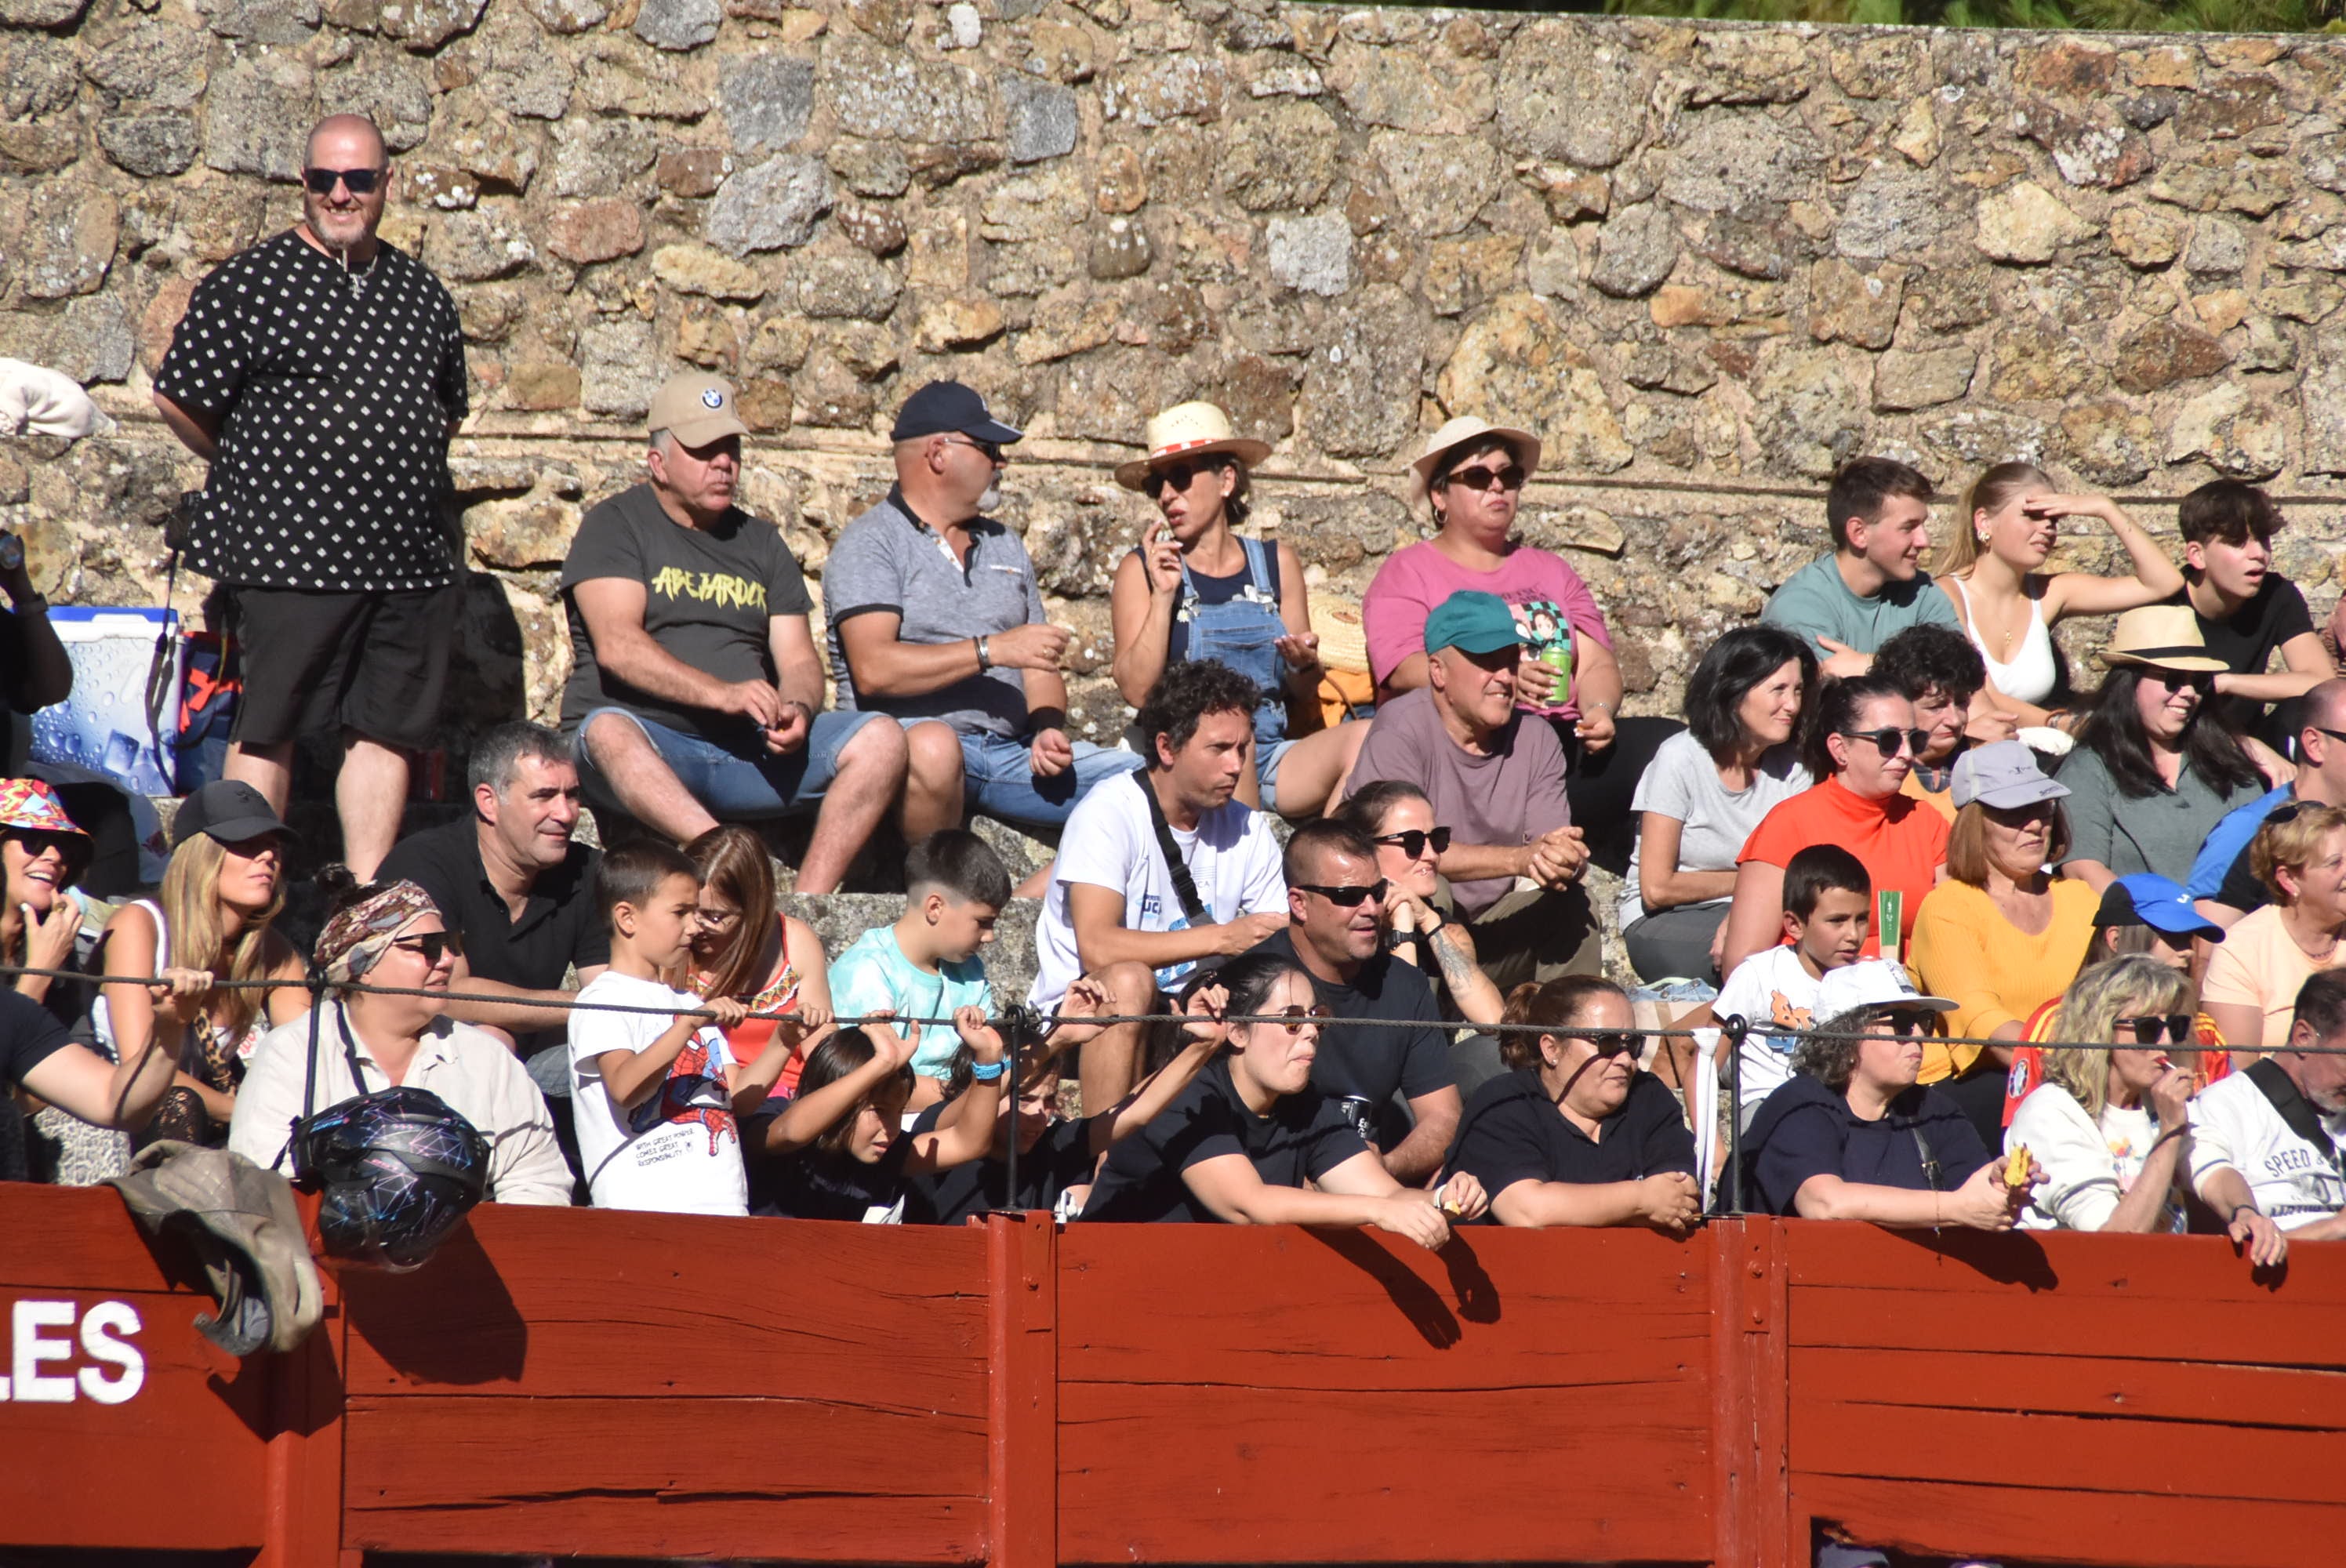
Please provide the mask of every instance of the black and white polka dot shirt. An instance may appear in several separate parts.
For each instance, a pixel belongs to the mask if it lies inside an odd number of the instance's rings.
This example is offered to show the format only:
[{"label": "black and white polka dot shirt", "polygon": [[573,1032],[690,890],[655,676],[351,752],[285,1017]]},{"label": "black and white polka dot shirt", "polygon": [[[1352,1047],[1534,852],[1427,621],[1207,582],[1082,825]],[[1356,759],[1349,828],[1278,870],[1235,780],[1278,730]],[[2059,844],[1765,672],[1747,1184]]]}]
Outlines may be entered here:
[{"label": "black and white polka dot shirt", "polygon": [[453,541],[447,522],[449,426],[468,409],[465,365],[455,306],[444,287],[415,259],[382,242],[372,263],[355,274],[290,230],[225,262],[198,286],[155,382],[174,402],[219,416],[222,425],[200,517],[191,531],[189,565],[233,584],[319,591],[398,591],[445,585],[456,576]]}]

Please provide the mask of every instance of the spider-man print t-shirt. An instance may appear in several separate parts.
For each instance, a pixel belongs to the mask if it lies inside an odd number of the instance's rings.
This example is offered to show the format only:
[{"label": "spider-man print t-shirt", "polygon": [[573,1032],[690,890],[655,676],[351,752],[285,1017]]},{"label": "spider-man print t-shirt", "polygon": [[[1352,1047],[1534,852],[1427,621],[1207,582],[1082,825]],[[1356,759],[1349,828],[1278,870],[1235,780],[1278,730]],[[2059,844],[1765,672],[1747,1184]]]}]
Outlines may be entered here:
[{"label": "spider-man print t-shirt", "polygon": [[452,487],[447,461],[451,425],[468,412],[466,372],[456,307],[445,288],[420,263],[388,242],[355,271],[288,231],[228,260],[198,285],[154,382],[158,392],[220,420],[218,449],[190,539],[189,565],[231,583],[309,591],[376,592],[427,589],[453,582],[456,565],[444,511]]},{"label": "spider-man print t-shirt", "polygon": [[[660,983],[606,971],[580,991],[569,1026],[569,1044],[575,1089],[574,1114],[580,1151],[596,1207],[739,1216],[748,1213],[748,1195],[740,1137],[725,1077],[733,1061],[720,1031],[706,1023],[675,1056],[663,1081],[631,1106],[617,1105],[605,1089],[598,1063],[610,1051],[642,1052],[671,1027],[676,1011],[700,1007],[699,999]],[[658,1011],[627,1013],[586,1010],[584,1003],[622,1004]]]}]

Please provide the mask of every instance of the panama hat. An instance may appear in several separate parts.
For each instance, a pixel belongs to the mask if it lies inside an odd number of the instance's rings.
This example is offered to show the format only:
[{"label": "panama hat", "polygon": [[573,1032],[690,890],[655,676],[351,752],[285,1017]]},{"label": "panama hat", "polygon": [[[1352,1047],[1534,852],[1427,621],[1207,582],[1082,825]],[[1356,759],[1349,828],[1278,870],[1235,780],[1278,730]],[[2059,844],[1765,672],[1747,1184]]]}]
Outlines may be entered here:
[{"label": "panama hat", "polygon": [[1158,413],[1148,422],[1145,433],[1148,456],[1121,464],[1115,471],[1115,479],[1127,489],[1141,491],[1152,466],[1179,457],[1229,453],[1250,469],[1270,456],[1271,447],[1261,441],[1235,437],[1227,412],[1210,402],[1199,401],[1181,403]]},{"label": "panama hat", "polygon": [[2109,642],[2100,657],[2106,667],[2137,666],[2187,672],[2224,672],[2230,667],[2224,660],[2208,656],[2195,614],[2188,605],[2156,605],[2129,610],[2117,618]]},{"label": "panama hat", "polygon": [[1448,421],[1429,437],[1420,457],[1411,463],[1412,475],[1407,491],[1412,506],[1427,503],[1432,473],[1444,453],[1456,447],[1487,435],[1504,438],[1515,447],[1527,473],[1537,471],[1543,447],[1539,438],[1520,428],[1496,426],[1474,415],[1463,415]]}]

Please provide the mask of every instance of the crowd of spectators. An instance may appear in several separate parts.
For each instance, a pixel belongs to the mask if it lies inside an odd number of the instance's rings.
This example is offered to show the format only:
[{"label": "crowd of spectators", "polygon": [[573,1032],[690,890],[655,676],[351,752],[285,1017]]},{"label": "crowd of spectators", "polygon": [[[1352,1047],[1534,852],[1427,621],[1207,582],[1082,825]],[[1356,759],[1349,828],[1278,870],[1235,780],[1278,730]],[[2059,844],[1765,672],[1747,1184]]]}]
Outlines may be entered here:
[{"label": "crowd of spectators", "polygon": [[[1114,573],[1114,677],[1137,715],[1121,746],[1070,737],[1066,628],[1052,625],[1021,537],[990,515],[1020,432],[957,382],[922,386],[895,415],[892,487],[830,550],[821,614],[781,531],[737,504],[745,426],[721,378],[678,375],[651,399],[642,479],[587,512],[561,575],[574,657],[559,732],[516,720],[472,738],[466,818],[397,839],[410,754],[439,724],[454,564],[438,524],[449,437],[465,412],[462,337],[438,280],[377,234],[391,171],[372,125],[336,115],[309,142],[301,225],[225,263],[199,286],[156,380],[164,418],[211,467],[190,557],[230,589],[247,679],[226,775],[178,805],[161,885],[94,923],[73,891],[97,843],[54,789],[27,775],[0,783],[0,959],[25,971],[0,1001],[0,1072],[31,1117],[12,1173],[85,1180],[160,1138],[214,1145],[282,1169],[304,1109],[391,1084],[430,1090],[482,1135],[494,1201],[948,1224],[1005,1204],[1083,1219],[1370,1225],[1438,1247],[1454,1224],[1691,1227],[1703,1214],[1709,1106],[1655,1073],[1632,996],[1606,977],[1587,867],[1616,871],[1628,968],[1712,995],[1742,1193],[1764,1212],[1902,1225],[2224,1230],[2260,1264],[2346,1227],[2346,695],[2297,589],[2271,569],[2272,501],[2229,481],[2184,500],[2180,566],[2107,498],[2067,495],[2024,463],[1989,469],[1933,560],[1932,484],[1886,457],[1848,463],[1826,497],[1832,548],[1699,656],[1676,721],[1627,718],[1604,608],[1566,560],[1515,537],[1539,436],[1464,415],[1432,433],[1410,473],[1428,537],[1390,556],[1362,602],[1375,709],[1327,724],[1305,574],[1291,546],[1244,534],[1250,473],[1271,451],[1202,402],[1164,411],[1117,478],[1158,509]],[[880,835],[904,845],[902,912],[832,952],[781,904],[762,821],[810,817],[796,890],[836,891]],[[312,734],[337,738],[342,860],[309,952],[286,937],[292,745]],[[1018,895],[1041,898],[1030,1018],[995,995],[984,952]],[[37,596],[8,581],[11,701],[56,700]],[[2075,695],[2049,629],[2066,616],[2117,615],[2097,687]],[[2128,556],[2127,576],[2046,571],[2065,518],[2097,520]],[[1056,837],[1056,855],[1020,888],[972,814]],[[615,848],[576,842],[583,805]],[[1063,1073],[1086,1114],[1059,1117]]]}]

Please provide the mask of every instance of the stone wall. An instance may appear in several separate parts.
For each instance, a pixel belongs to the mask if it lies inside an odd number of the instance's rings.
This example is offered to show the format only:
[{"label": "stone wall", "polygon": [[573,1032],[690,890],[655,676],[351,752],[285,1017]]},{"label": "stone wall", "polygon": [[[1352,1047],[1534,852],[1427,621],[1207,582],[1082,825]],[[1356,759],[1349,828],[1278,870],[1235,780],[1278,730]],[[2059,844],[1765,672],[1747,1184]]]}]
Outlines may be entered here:
[{"label": "stone wall", "polygon": [[[1258,519],[1291,539],[1328,590],[1357,594],[1387,552],[1420,535],[1399,484],[1416,435],[1456,411],[1527,423],[1549,440],[1524,533],[1570,555],[1613,613],[1635,708],[1669,710],[1691,656],[1821,545],[1821,479],[1853,453],[1891,452],[1955,487],[1984,463],[2026,456],[2079,485],[2116,489],[2164,530],[2176,496],[2215,473],[2273,481],[2297,521],[2281,559],[2327,609],[2346,463],[2346,139],[2336,119],[2346,43],[2322,38],[2153,38],[1684,24],[1196,0],[0,0],[0,350],[87,378],[121,427],[67,451],[36,443],[0,453],[0,500],[27,534],[40,582],[60,600],[154,602],[164,511],[197,472],[148,413],[148,379],[196,279],[293,217],[301,132],[321,111],[361,107],[385,127],[401,174],[388,233],[419,249],[457,293],[470,341],[475,411],[454,454],[473,584],[466,719],[551,708],[567,660],[553,583],[582,506],[632,477],[648,391],[685,363],[733,374],[754,424],[747,491],[819,572],[830,537],[882,488],[889,413],[921,380],[958,375],[1028,428],[1005,504],[1078,639],[1077,714],[1107,736],[1122,722],[1105,673],[1107,575],[1147,509],[1107,480],[1157,406],[1207,394],[1279,449],[1258,480]],[[2064,546],[2080,563],[2109,555],[2090,531]]]}]

